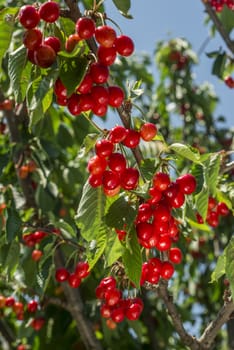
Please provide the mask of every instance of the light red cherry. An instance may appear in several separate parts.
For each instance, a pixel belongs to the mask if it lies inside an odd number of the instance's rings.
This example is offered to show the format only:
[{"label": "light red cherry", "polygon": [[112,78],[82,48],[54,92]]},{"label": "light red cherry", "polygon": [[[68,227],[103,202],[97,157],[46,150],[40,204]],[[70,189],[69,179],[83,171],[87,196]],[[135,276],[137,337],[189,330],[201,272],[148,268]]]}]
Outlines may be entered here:
[{"label": "light red cherry", "polygon": [[94,35],[95,31],[95,22],[90,18],[86,17],[82,17],[78,19],[76,23],[76,31],[81,39],[88,39],[92,37]]},{"label": "light red cherry", "polygon": [[60,8],[58,3],[53,1],[47,1],[40,6],[39,10],[39,14],[40,18],[46,22],[51,23],[55,22],[59,17],[60,13]]},{"label": "light red cherry", "polygon": [[40,20],[40,17],[38,12],[34,6],[30,5],[25,5],[21,7],[18,17],[19,17],[19,20],[22,26],[28,29],[30,29],[35,28],[38,24]]},{"label": "light red cherry", "polygon": [[114,43],[116,38],[116,34],[115,30],[111,27],[107,25],[102,25],[104,26],[100,26],[95,29],[95,38],[96,40],[101,46],[109,48],[113,46]]},{"label": "light red cherry", "polygon": [[133,53],[134,49],[134,44],[131,38],[125,35],[121,35],[116,38],[114,43],[117,51],[121,56],[129,56]]}]

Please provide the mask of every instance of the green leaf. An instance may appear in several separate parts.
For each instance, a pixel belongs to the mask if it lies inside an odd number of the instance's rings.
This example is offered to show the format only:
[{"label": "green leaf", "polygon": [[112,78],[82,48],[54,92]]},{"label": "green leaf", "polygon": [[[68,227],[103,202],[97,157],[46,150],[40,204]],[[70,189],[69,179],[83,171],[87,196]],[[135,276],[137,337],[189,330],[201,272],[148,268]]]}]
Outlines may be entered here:
[{"label": "green leaf", "polygon": [[[23,75],[23,71],[25,67],[27,61],[26,60],[26,49],[23,44],[22,46],[21,46],[13,52],[9,54],[8,67],[8,72],[10,79],[10,86],[14,94],[15,99],[17,103],[20,103],[24,97],[22,94],[21,85],[23,84],[21,80],[22,76],[22,74],[25,80],[25,72],[24,75]],[[28,69],[25,71],[28,72]],[[26,75],[28,75],[27,72]],[[24,94],[25,96],[25,91]]]},{"label": "green leaf", "polygon": [[142,257],[139,243],[138,242],[136,235],[135,230],[133,230],[130,235],[130,238],[128,243],[130,248],[131,249],[126,248],[124,253],[122,257],[126,273],[129,279],[133,282],[137,289],[138,288],[140,287],[140,281],[142,265]]},{"label": "green leaf", "polygon": [[122,229],[126,226],[126,230],[127,229],[132,226],[134,220],[136,216],[136,209],[133,207],[131,205],[126,197],[122,196],[123,197],[120,197],[115,201],[111,204],[105,217],[105,221],[108,226],[113,228]]},{"label": "green leaf", "polygon": [[208,167],[206,168],[208,172],[208,176],[209,182],[208,181],[209,187],[209,189],[212,195],[215,196],[217,188],[218,178],[220,168],[220,164],[221,158],[219,153],[218,153],[211,155],[209,162]]},{"label": "green leaf", "polygon": [[88,65],[88,61],[86,57],[82,57],[76,58],[78,57],[75,58],[67,59],[63,61],[60,69],[60,75],[59,73],[60,78],[67,89],[67,91],[68,95],[72,94],[75,90],[82,80],[85,74]]},{"label": "green leaf", "polygon": [[17,13],[18,9],[13,7],[11,8],[6,8],[0,11],[0,61],[0,75],[2,71],[2,61],[5,54],[10,45],[12,34],[15,28],[14,27],[14,21],[13,21],[7,16],[13,16]]},{"label": "green leaf", "polygon": [[129,0],[112,0],[117,9],[119,10],[121,14],[130,18],[132,17],[128,14],[128,12],[131,6],[131,1]]},{"label": "green leaf", "polygon": [[35,198],[38,205],[43,212],[46,212],[53,211],[53,210],[55,206],[55,200],[49,191],[48,188],[44,188],[40,185],[38,185],[36,192]]},{"label": "green leaf", "polygon": [[5,262],[5,268],[7,272],[10,276],[13,276],[16,269],[19,263],[20,247],[20,246],[19,242],[15,241],[15,240],[10,243]]},{"label": "green leaf", "polygon": [[230,288],[232,293],[232,297],[234,297],[234,237],[232,237],[232,238],[225,249],[226,255],[226,275],[230,283]]},{"label": "green leaf", "polygon": [[12,208],[7,208],[6,213],[7,213],[6,228],[6,238],[9,243],[13,241],[16,236],[20,233],[21,233],[21,220],[18,213],[15,209],[11,207]]},{"label": "green leaf", "polygon": [[95,243],[95,248],[91,250],[89,248],[87,256],[90,268],[91,269],[92,269],[102,255],[106,247],[107,243],[107,235],[108,229],[105,225],[101,225],[97,233],[97,238]]},{"label": "green leaf", "polygon": [[71,225],[64,221],[65,220],[60,219],[60,220],[55,222],[54,225],[61,230],[62,235],[67,238],[71,238],[72,237],[76,238],[77,236],[77,232],[76,228],[71,226]]},{"label": "green leaf", "polygon": [[194,149],[189,146],[183,144],[177,143],[175,143],[169,146],[169,150],[173,151],[184,158],[186,158],[196,163],[198,163],[200,160],[200,154]]},{"label": "green leaf", "polygon": [[151,181],[152,178],[156,171],[158,160],[154,158],[147,158],[142,161],[140,165],[140,171],[144,178],[145,179],[149,181]]},{"label": "green leaf", "polygon": [[217,76],[218,77],[222,79],[224,71],[227,58],[226,54],[224,53],[220,54],[219,54],[214,61],[212,69],[212,74]]},{"label": "green leaf", "polygon": [[220,14],[220,19],[225,30],[228,34],[231,33],[231,32],[234,27],[234,14],[233,10],[229,9],[227,6],[224,6],[222,12]]},{"label": "green leaf", "polygon": [[104,195],[101,187],[95,188],[91,187],[87,181],[84,186],[82,195],[77,212],[76,221],[78,226],[81,230],[81,234],[86,241],[90,241],[97,238],[98,232],[103,219],[103,217],[105,210],[106,197]]},{"label": "green leaf", "polygon": [[192,220],[188,218],[186,218],[186,221],[193,227],[202,231],[207,232],[211,232],[211,229],[209,225],[205,224],[199,224],[199,223]]},{"label": "green leaf", "polygon": [[196,208],[198,212],[202,217],[205,222],[205,220],[207,215],[208,205],[209,192],[207,187],[205,185],[200,192],[195,196]]},{"label": "green leaf", "polygon": [[106,266],[108,267],[110,266],[120,258],[125,250],[124,246],[120,242],[116,233],[113,233],[109,238],[106,249],[105,253],[106,261]]},{"label": "green leaf", "polygon": [[81,158],[82,158],[90,152],[94,147],[97,140],[99,136],[97,133],[94,133],[86,135],[83,143],[78,154],[78,157]]},{"label": "green leaf", "polygon": [[216,282],[218,281],[220,277],[221,277],[225,274],[226,268],[226,253],[225,250],[221,256],[219,256],[215,269],[212,273],[211,278],[211,283]]}]

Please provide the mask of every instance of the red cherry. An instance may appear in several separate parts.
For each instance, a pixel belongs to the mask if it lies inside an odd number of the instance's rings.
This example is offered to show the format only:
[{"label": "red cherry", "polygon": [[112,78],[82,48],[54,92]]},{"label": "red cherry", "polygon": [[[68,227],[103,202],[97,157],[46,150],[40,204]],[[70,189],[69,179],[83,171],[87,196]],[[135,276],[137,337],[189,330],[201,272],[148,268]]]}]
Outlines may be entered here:
[{"label": "red cherry", "polygon": [[156,188],[154,187],[153,187],[149,189],[149,193],[152,198],[151,197],[150,202],[151,204],[155,204],[157,203],[161,200],[162,196],[162,192]]},{"label": "red cherry", "polygon": [[92,88],[93,82],[91,75],[88,72],[84,77],[77,89],[77,93],[78,92],[82,94],[85,94],[90,92],[91,88]]},{"label": "red cherry", "polygon": [[31,326],[35,329],[33,330],[39,331],[43,326],[45,322],[45,319],[43,317],[39,317],[34,319],[33,319],[31,323]]},{"label": "red cherry", "polygon": [[168,279],[167,280],[171,278],[174,273],[174,267],[170,262],[166,261],[162,263],[161,273],[161,277],[164,279]]},{"label": "red cherry", "polygon": [[111,27],[106,25],[104,25],[96,28],[95,33],[95,38],[96,40],[101,46],[109,48],[113,46],[114,43],[116,38],[116,34],[115,30]]},{"label": "red cherry", "polygon": [[169,259],[172,263],[176,264],[180,264],[182,260],[182,253],[180,249],[176,247],[169,249]]},{"label": "red cherry", "polygon": [[206,220],[209,225],[213,227],[217,227],[219,223],[218,213],[216,211],[213,211],[209,212],[207,217]]},{"label": "red cherry", "polygon": [[81,262],[78,262],[76,266],[75,273],[80,279],[87,277],[90,273],[89,268],[89,263],[84,261],[79,261]]},{"label": "red cherry", "polygon": [[111,314],[111,318],[114,322],[119,323],[123,321],[125,316],[125,311],[123,307],[118,307],[112,311]]},{"label": "red cherry", "polygon": [[111,190],[107,189],[108,188],[103,187],[103,191],[106,196],[111,197],[116,196],[120,191],[121,187],[120,185],[115,188]]},{"label": "red cherry", "polygon": [[139,318],[142,311],[142,306],[137,303],[133,303],[135,302],[131,303],[129,307],[127,309],[125,314],[127,319],[133,321],[138,319]]},{"label": "red cherry", "polygon": [[153,213],[155,221],[164,222],[169,222],[169,221],[171,217],[170,209],[165,205],[160,203],[158,204],[157,204]]},{"label": "red cherry", "polygon": [[149,262],[148,261],[150,271],[153,271],[158,273],[159,274],[161,273],[162,263],[162,261],[158,258],[154,257],[150,259]]},{"label": "red cherry", "polygon": [[108,165],[111,170],[120,174],[126,169],[126,160],[122,153],[121,153],[116,152],[111,154],[108,160]]},{"label": "red cherry", "polygon": [[157,241],[155,245],[156,248],[160,251],[166,251],[170,249],[172,243],[170,237],[166,235],[164,236],[160,236]]},{"label": "red cherry", "polygon": [[42,42],[42,31],[41,33],[40,29],[34,28],[26,31],[23,36],[23,43],[25,47],[29,50],[34,50],[40,46]]},{"label": "red cherry", "polygon": [[105,171],[107,164],[106,158],[100,157],[96,155],[89,159],[87,169],[88,167],[88,171],[92,174],[98,175],[99,174],[103,174],[104,170]]},{"label": "red cherry", "polygon": [[54,50],[56,54],[61,50],[61,43],[59,38],[54,36],[49,36],[44,39],[44,44],[48,45],[49,46]]},{"label": "red cherry", "polygon": [[111,66],[115,61],[117,55],[116,50],[114,47],[108,47],[99,46],[97,53],[98,61],[102,64],[106,66]]},{"label": "red cherry", "polygon": [[23,313],[24,309],[24,306],[22,302],[18,302],[18,301],[14,303],[13,308],[14,312],[17,314]]},{"label": "red cherry", "polygon": [[72,52],[77,44],[77,43],[81,41],[81,39],[78,34],[70,34],[65,43],[65,48],[67,52]]},{"label": "red cherry", "polygon": [[67,280],[69,276],[69,273],[66,268],[58,268],[56,271],[55,275],[55,279],[59,282],[63,282]]},{"label": "red cherry", "polygon": [[111,314],[112,310],[111,312],[111,307],[105,304],[102,304],[100,308],[100,313],[103,318],[110,318],[111,316]]},{"label": "red cherry", "polygon": [[87,111],[92,110],[94,103],[91,93],[86,93],[88,94],[80,94],[79,97],[80,97],[79,100],[79,107],[81,111],[82,112],[83,112]]},{"label": "red cherry", "polygon": [[103,86],[93,86],[91,90],[91,98],[93,99],[94,105],[96,104],[107,105],[108,103],[109,96],[108,94],[108,90]]},{"label": "red cherry", "polygon": [[138,212],[136,220],[138,222],[145,222],[149,220],[152,215],[153,211],[152,213],[151,205],[148,203],[143,203],[139,205]]},{"label": "red cherry", "polygon": [[178,192],[176,196],[172,198],[169,199],[169,201],[170,205],[174,208],[179,208],[184,204],[185,198],[184,194],[182,192]]},{"label": "red cherry", "polygon": [[127,234],[128,233],[124,230],[121,230],[115,229],[116,232],[118,236],[118,238],[121,242],[122,241],[124,240]]},{"label": "red cherry", "polygon": [[97,84],[103,84],[107,82],[109,75],[109,71],[107,67],[107,66],[104,65],[97,62],[95,62],[91,64],[90,69],[90,74],[93,81],[94,82]]},{"label": "red cherry", "polygon": [[49,1],[42,4],[39,9],[39,14],[41,19],[47,22],[52,23],[56,21],[59,18],[60,12],[59,4],[57,2]]},{"label": "red cherry", "polygon": [[113,276],[110,276],[103,278],[100,283],[100,286],[105,290],[115,289],[116,287],[116,281],[114,277]]},{"label": "red cherry", "polygon": [[199,213],[196,213],[196,217],[197,221],[199,224],[203,224],[204,222],[203,218],[202,217]]},{"label": "red cherry", "polygon": [[80,95],[74,93],[68,98],[67,103],[67,107],[69,111],[72,115],[76,116],[80,115],[81,111],[80,104]]},{"label": "red cherry", "polygon": [[88,39],[92,37],[94,35],[95,31],[95,22],[90,18],[86,17],[82,17],[78,19],[76,23],[76,31],[81,39]]},{"label": "red cherry", "polygon": [[35,58],[34,59],[35,51],[33,50],[27,50],[27,58],[31,63],[36,65]]},{"label": "red cherry", "polygon": [[109,306],[113,306],[117,304],[121,298],[121,291],[118,289],[110,289],[105,292],[105,296],[106,304]]},{"label": "red cherry", "polygon": [[153,178],[153,187],[159,190],[160,191],[165,191],[169,185],[170,183],[170,178],[168,174],[160,172],[159,172],[155,174]]},{"label": "red cherry", "polygon": [[146,123],[142,125],[140,129],[140,134],[141,138],[145,141],[150,141],[156,136],[157,132],[157,128],[155,124],[151,123]]},{"label": "red cherry", "polygon": [[27,307],[28,312],[33,313],[35,313],[37,310],[38,306],[38,302],[36,300],[32,300],[28,302]]},{"label": "red cherry", "polygon": [[[121,106],[124,100],[124,93],[122,89],[118,86],[112,86],[108,87],[109,96],[109,100],[108,102],[110,106],[117,108]],[[121,141],[117,141],[119,142],[123,141],[122,139]]]},{"label": "red cherry", "polygon": [[[109,136],[109,140],[113,143],[118,143],[122,142],[125,138],[127,134],[127,133],[126,129],[122,126],[114,126],[110,131]],[[110,94],[111,96],[111,93]]]},{"label": "red cherry", "polygon": [[34,52],[34,58],[35,62],[39,67],[43,68],[47,68],[49,67],[55,62],[56,58],[56,54],[55,52],[49,45],[41,44]]},{"label": "red cherry", "polygon": [[137,169],[133,168],[129,167],[131,168],[126,168],[124,172],[121,175],[121,187],[126,190],[133,190],[137,187],[139,179],[139,173]]},{"label": "red cherry", "polygon": [[102,184],[102,173],[100,174],[96,174],[98,175],[92,174],[91,173],[88,179],[90,186],[94,188],[97,187],[101,186]]},{"label": "red cherry", "polygon": [[1,309],[5,307],[5,303],[6,299],[3,295],[0,295],[0,309]]},{"label": "red cherry", "polygon": [[134,44],[131,38],[125,35],[121,35],[116,38],[114,43],[117,51],[120,55],[125,56],[129,56],[133,53],[134,49]]},{"label": "red cherry", "polygon": [[17,346],[17,350],[26,350],[26,346],[22,344],[21,344]]},{"label": "red cherry", "polygon": [[22,6],[19,12],[19,15],[18,15],[21,25],[28,29],[31,29],[36,27],[40,20],[40,17],[35,7],[30,5],[24,5],[26,6]]},{"label": "red cherry", "polygon": [[122,143],[127,147],[130,148],[134,148],[138,146],[140,141],[140,134],[139,132],[132,129],[126,129],[126,136]]},{"label": "red cherry", "polygon": [[67,90],[63,83],[62,82],[60,78],[58,78],[55,82],[54,89],[54,93],[60,98],[66,98],[67,96]]},{"label": "red cherry", "polygon": [[98,140],[95,145],[95,150],[96,154],[100,157],[108,157],[112,154],[114,147],[113,143],[111,142],[107,139],[100,139],[102,140]]},{"label": "red cherry", "polygon": [[5,306],[8,307],[13,307],[14,303],[15,305],[15,301],[14,297],[10,296],[6,298],[5,301]]},{"label": "red cherry", "polygon": [[212,197],[209,197],[208,202],[208,209],[214,209],[216,207],[217,203],[216,199]]},{"label": "red cherry", "polygon": [[47,233],[43,231],[36,231],[32,234],[33,236],[33,238],[36,243],[40,243],[42,239],[46,237],[47,235]]},{"label": "red cherry", "polygon": [[81,283],[81,279],[75,274],[77,273],[71,273],[68,278],[68,284],[73,288],[77,288],[79,287]]},{"label": "red cherry", "polygon": [[136,225],[137,237],[142,240],[147,241],[149,240],[153,233],[153,225],[150,223],[145,222],[141,222]]},{"label": "red cherry", "polygon": [[120,179],[119,174],[110,170],[105,170],[103,173],[102,182],[104,189],[109,190],[114,190],[115,188],[119,187],[120,183]]},{"label": "red cherry", "polygon": [[219,202],[217,206],[217,211],[218,215],[227,216],[229,214],[229,210],[227,206],[224,202]]},{"label": "red cherry", "polygon": [[32,251],[32,255],[31,253],[32,260],[37,261],[39,261],[43,255],[43,252],[41,250],[35,249]]},{"label": "red cherry", "polygon": [[190,194],[194,192],[196,188],[196,181],[195,177],[191,174],[185,174],[176,179],[176,183],[179,184],[180,188],[180,191],[184,194]]},{"label": "red cherry", "polygon": [[106,115],[107,111],[108,108],[106,104],[104,104],[94,103],[92,110],[94,114],[100,117],[102,117]]}]

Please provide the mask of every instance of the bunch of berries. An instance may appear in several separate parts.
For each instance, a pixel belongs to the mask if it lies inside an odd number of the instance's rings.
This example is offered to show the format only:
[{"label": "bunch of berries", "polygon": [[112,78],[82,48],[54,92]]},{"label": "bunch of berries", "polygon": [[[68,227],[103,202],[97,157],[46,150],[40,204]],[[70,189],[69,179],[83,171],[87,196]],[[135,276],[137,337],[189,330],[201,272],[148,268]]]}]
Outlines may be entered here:
[{"label": "bunch of berries", "polygon": [[59,4],[53,1],[49,1],[42,4],[38,9],[32,5],[26,5],[20,8],[18,17],[21,24],[26,30],[23,36],[23,43],[27,50],[27,56],[30,62],[42,68],[47,68],[51,66],[56,60],[57,54],[61,47],[61,43],[59,38],[54,36],[43,38],[43,34],[41,30],[37,27],[42,19],[44,21],[47,23],[53,23],[59,18],[60,12]]},{"label": "bunch of berries", "polygon": [[209,0],[210,5],[213,7],[216,12],[220,12],[222,11],[224,6],[226,5],[230,10],[234,10],[234,0]]},{"label": "bunch of berries", "polygon": [[82,279],[86,278],[90,273],[89,266],[88,262],[84,261],[81,261],[77,263],[77,264],[74,272],[70,273],[67,269],[62,267],[57,269],[55,274],[55,278],[57,282],[63,282],[67,281],[71,288],[77,288],[81,285]]},{"label": "bunch of berries", "polygon": [[99,284],[96,289],[96,297],[103,302],[100,308],[101,317],[105,318],[110,319],[116,323],[120,323],[126,318],[131,321],[139,319],[141,313],[143,309],[143,301],[139,298],[129,298],[123,299],[121,290],[116,287],[117,283],[115,278],[111,276],[103,278]]},{"label": "bunch of berries", "polygon": [[11,308],[14,313],[15,313],[17,320],[24,320],[25,316],[25,314],[26,312],[28,316],[36,313],[38,310],[39,305],[37,301],[33,299],[27,302],[26,306],[23,302],[15,300],[16,299],[12,296],[4,297],[6,296],[0,295],[0,309],[9,308]]},{"label": "bunch of berries", "polygon": [[133,190],[137,187],[139,179],[139,171],[135,168],[127,166],[127,162],[125,156],[121,153],[114,150],[119,143],[129,148],[134,148],[138,146],[141,138],[144,140],[150,141],[157,133],[157,129],[155,125],[151,123],[147,123],[141,126],[140,132],[133,129],[127,129],[122,126],[116,126],[109,131],[108,138],[97,141],[95,147],[96,155],[91,158],[88,162],[88,170],[90,174],[89,179],[89,184],[93,187],[103,186],[104,193],[108,196],[112,196],[118,193],[121,188],[125,190]]},{"label": "bunch of berries", "polygon": [[[220,216],[226,216],[229,214],[229,210],[227,206],[224,202],[217,202],[215,198],[211,197],[209,197],[208,204],[208,209],[207,213],[206,222],[207,223],[212,227],[216,227],[220,224],[219,223]],[[198,223],[203,224],[204,222],[200,214],[198,213],[196,214]]]}]

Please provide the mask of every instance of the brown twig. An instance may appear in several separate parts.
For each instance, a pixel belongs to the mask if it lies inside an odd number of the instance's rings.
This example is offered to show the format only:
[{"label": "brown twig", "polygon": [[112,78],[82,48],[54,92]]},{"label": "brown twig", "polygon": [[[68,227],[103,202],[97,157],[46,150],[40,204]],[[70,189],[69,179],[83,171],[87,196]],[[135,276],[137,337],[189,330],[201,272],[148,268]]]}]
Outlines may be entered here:
[{"label": "brown twig", "polygon": [[203,3],[205,7],[206,11],[210,17],[219,33],[229,49],[232,53],[233,55],[234,53],[234,41],[232,40],[231,39],[224,27],[222,23],[216,13],[213,9],[209,2],[202,0]]}]

